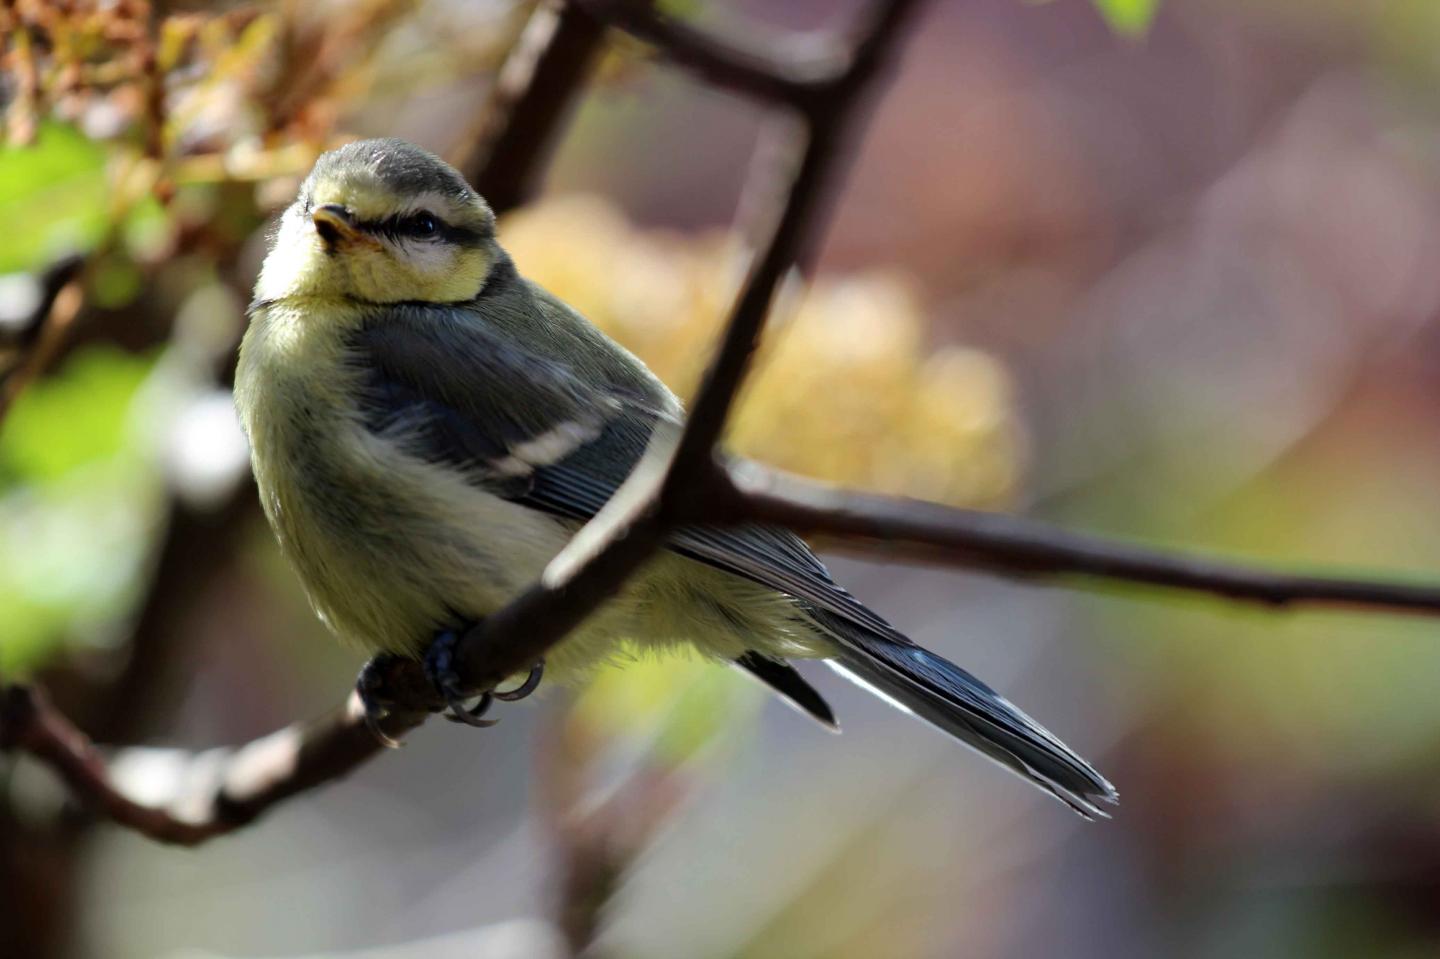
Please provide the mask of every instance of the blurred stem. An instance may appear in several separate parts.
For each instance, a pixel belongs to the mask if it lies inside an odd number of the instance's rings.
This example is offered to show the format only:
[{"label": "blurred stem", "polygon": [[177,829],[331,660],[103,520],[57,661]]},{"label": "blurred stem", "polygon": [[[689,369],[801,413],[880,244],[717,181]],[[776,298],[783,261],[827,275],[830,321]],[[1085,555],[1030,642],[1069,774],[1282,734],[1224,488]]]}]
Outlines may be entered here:
[{"label": "blurred stem", "polygon": [[81,704],[96,710],[81,726],[114,742],[134,742],[153,730],[148,727],[160,713],[177,674],[182,673],[186,657],[175,655],[208,599],[208,589],[230,569],[239,552],[245,532],[259,515],[249,475],[237,478],[236,489],[216,508],[200,508],[172,494],[166,531],[155,559],[151,582],[133,629],[125,666],[115,680]]},{"label": "blurred stem", "polygon": [[706,83],[776,105],[808,110],[827,97],[827,83],[846,70],[854,50],[830,45],[818,52],[810,37],[798,41],[792,37],[778,43],[763,35],[747,37],[744,43],[717,39],[638,0],[576,0],[576,5],[587,7],[595,17],[653,46],[664,59],[696,75]]},{"label": "blurred stem", "polygon": [[6,108],[6,143],[12,146],[23,146],[32,143],[38,130],[37,109],[38,70],[30,34],[19,21],[13,8],[4,10],[4,30],[10,49],[6,58],[11,68],[10,73],[13,88],[10,102]]},{"label": "blurred stem", "polygon": [[539,812],[554,843],[555,857],[556,923],[572,956],[597,959],[603,955],[597,944],[609,907],[631,867],[690,794],[690,781],[683,768],[650,754],[617,784],[603,783],[605,753],[611,745],[607,737],[584,719],[581,713],[573,709],[557,715],[542,740],[537,771]]},{"label": "blurred stem", "polygon": [[495,80],[491,95],[475,127],[452,154],[456,165],[499,215],[515,207],[531,197],[546,167],[559,131],[602,48],[604,28],[579,6],[546,0],[536,6]]},{"label": "blurred stem", "polygon": [[15,337],[15,347],[19,354],[15,364],[0,375],[0,424],[6,416],[21,392],[45,371],[62,352],[70,330],[83,305],[82,280],[86,259],[78,255],[67,255],[55,261],[42,272],[39,281],[43,290],[35,308],[27,319],[21,323]]}]

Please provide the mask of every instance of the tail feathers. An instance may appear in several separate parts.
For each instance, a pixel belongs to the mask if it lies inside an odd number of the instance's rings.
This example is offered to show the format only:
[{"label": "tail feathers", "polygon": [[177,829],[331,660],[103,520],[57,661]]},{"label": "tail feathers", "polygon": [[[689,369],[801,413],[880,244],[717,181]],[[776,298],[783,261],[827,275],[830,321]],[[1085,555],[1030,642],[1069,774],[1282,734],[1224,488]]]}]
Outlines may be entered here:
[{"label": "tail feathers", "polygon": [[839,630],[840,653],[832,664],[838,671],[926,721],[1045,790],[1086,819],[1109,818],[1096,802],[1116,804],[1119,796],[1113,786],[1088,763],[1031,718],[965,670],[913,644],[874,636],[845,623]]}]

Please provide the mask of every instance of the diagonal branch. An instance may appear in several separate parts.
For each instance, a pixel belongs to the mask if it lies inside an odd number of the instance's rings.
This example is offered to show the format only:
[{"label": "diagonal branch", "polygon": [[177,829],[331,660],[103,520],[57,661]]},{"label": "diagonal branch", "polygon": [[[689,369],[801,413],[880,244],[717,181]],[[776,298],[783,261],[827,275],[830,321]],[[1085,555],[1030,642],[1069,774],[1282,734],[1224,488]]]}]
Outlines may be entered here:
[{"label": "diagonal branch", "polygon": [[456,652],[456,671],[468,689],[491,689],[511,674],[525,671],[619,588],[663,543],[667,532],[685,520],[705,477],[714,467],[714,450],[753,355],[780,280],[805,250],[815,226],[815,213],[837,167],[843,138],[870,86],[918,0],[891,0],[878,5],[846,71],[828,86],[827,101],[806,113],[808,138],[798,165],[788,172],[784,207],[761,253],[755,258],[729,317],[722,342],[706,374],[684,430],[672,447],[661,437],[612,500],[550,564],[541,580],[464,636]]}]

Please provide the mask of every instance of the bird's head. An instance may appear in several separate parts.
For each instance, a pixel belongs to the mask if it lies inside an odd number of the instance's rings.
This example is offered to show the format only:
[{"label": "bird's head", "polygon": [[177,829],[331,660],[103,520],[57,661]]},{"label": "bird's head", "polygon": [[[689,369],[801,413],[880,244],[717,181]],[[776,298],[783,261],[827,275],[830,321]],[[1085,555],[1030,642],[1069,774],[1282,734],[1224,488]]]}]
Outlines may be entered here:
[{"label": "bird's head", "polygon": [[454,168],[427,151],[399,139],[375,139],[352,143],[321,156],[302,185],[296,201],[285,211],[257,284],[258,300],[305,296],[385,303],[405,301],[454,302],[474,298],[501,254],[494,238],[494,213]]}]

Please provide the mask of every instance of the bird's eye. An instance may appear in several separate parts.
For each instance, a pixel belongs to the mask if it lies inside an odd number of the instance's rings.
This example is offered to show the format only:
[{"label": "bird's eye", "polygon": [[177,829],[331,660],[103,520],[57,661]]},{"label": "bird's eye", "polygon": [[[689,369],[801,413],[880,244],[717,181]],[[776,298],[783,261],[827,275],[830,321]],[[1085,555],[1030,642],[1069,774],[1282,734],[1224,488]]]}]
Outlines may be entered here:
[{"label": "bird's eye", "polygon": [[417,237],[427,238],[436,235],[439,231],[439,223],[436,217],[431,213],[422,211],[410,217],[407,224],[409,228],[408,232]]}]

